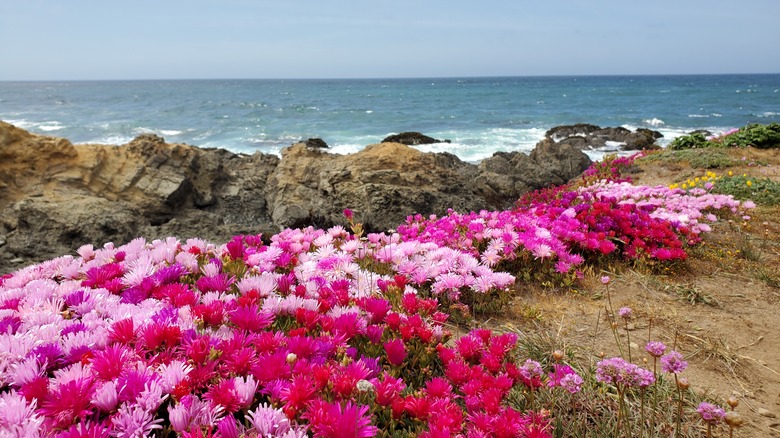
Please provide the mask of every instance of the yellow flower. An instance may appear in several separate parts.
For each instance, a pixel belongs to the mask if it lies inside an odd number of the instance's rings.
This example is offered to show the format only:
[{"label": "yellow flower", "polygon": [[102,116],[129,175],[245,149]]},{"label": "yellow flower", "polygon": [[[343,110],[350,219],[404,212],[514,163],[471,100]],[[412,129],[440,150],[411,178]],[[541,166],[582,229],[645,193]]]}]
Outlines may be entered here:
[{"label": "yellow flower", "polygon": [[747,182],[746,180],[746,185],[749,187],[753,186],[752,185],[752,181],[748,180]]},{"label": "yellow flower", "polygon": [[687,189],[688,187],[689,186],[685,183],[682,184],[682,189]]},{"label": "yellow flower", "polygon": [[731,170],[728,172],[728,176],[733,176],[733,172]]}]

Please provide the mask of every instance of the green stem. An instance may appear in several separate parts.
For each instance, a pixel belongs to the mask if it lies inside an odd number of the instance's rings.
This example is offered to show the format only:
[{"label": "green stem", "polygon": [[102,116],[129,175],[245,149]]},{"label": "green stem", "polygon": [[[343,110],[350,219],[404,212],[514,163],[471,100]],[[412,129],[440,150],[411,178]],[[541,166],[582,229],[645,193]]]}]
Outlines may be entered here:
[{"label": "green stem", "polygon": [[625,319],[625,327],[627,335],[628,351],[628,362],[632,362],[631,352],[631,348],[630,333],[628,327],[628,321],[629,320]]},{"label": "green stem", "polygon": [[[657,404],[658,392],[657,388],[654,388],[653,395],[653,407],[651,417],[650,435],[654,434],[655,428],[655,420],[657,409]],[[654,385],[658,385],[657,362],[657,357],[653,356],[653,370],[655,382]]]},{"label": "green stem", "polygon": [[641,409],[640,407],[641,415],[640,432],[640,436],[644,436],[645,414],[645,402],[644,398],[645,392],[645,388],[643,387],[640,392],[640,403]]},{"label": "green stem", "polygon": [[677,373],[674,373],[675,379],[675,383],[677,387],[678,393],[678,407],[675,434],[675,438],[680,436],[681,423],[683,408],[683,399],[682,390],[679,384]]}]

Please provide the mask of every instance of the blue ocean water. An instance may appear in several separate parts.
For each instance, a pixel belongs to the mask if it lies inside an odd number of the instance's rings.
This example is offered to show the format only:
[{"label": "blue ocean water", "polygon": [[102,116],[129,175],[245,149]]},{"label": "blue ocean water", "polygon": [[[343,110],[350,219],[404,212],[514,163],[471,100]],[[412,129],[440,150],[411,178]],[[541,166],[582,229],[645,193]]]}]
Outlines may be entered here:
[{"label": "blue ocean water", "polygon": [[[418,131],[437,138],[450,139],[452,143],[420,147],[424,150],[448,151],[467,161],[476,161],[499,151],[530,151],[548,129],[562,124],[589,123],[602,126],[647,127],[665,134],[660,144],[667,144],[675,137],[699,128],[719,132],[751,123],[780,122],[780,74],[760,75],[616,76],[313,80],[193,80],[45,82],[0,82],[0,119],[31,131],[68,138],[75,143],[124,144],[141,133],[156,133],[168,141],[186,143],[202,147],[218,147],[245,153],[278,153],[281,148],[310,137],[322,137],[336,153],[351,153],[378,141],[390,134],[405,131]],[[589,154],[597,159],[604,151],[594,151]]]}]

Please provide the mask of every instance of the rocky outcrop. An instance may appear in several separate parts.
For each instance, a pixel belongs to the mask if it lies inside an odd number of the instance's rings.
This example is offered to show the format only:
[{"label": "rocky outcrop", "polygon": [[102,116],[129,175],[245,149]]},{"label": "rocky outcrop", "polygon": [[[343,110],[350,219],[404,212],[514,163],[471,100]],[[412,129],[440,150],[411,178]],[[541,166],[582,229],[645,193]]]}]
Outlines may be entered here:
[{"label": "rocky outcrop", "polygon": [[637,150],[656,149],[661,148],[654,142],[663,136],[660,132],[642,128],[633,131],[622,127],[610,127],[604,128],[591,124],[560,125],[547,131],[544,137],[557,143],[570,145],[581,150],[589,150],[610,148],[614,150],[630,151]]},{"label": "rocky outcrop", "polygon": [[416,145],[442,143],[450,143],[450,140],[439,140],[417,132],[402,132],[402,133],[390,135],[383,139],[381,143],[400,143],[406,145]]},{"label": "rocky outcrop", "polygon": [[252,155],[236,154],[223,150],[168,143],[154,135],[142,135],[124,146],[74,145],[65,139],[34,135],[0,121],[0,273],[20,267],[22,263],[42,260],[70,253],[83,244],[123,243],[141,235],[149,240],[173,235],[182,239],[198,237],[221,243],[238,234],[272,234],[284,227],[315,225],[324,227],[344,223],[343,210],[349,207],[368,230],[378,231],[393,228],[411,214],[443,214],[450,208],[460,211],[508,208],[524,192],[553,184],[561,184],[578,175],[591,163],[585,154],[573,147],[548,141],[540,143],[530,155],[500,152],[478,164],[466,163],[449,153],[424,153],[400,143],[379,143],[349,155],[336,155],[303,142],[284,149],[280,157],[258,153]]}]

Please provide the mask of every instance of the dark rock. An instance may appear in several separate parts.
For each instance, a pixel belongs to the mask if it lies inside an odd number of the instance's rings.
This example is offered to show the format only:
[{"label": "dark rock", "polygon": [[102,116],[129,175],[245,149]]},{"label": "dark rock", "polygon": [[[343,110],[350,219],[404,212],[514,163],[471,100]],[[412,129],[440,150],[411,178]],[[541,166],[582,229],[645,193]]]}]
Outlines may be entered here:
[{"label": "dark rock", "polygon": [[382,140],[382,143],[399,143],[407,145],[435,144],[436,143],[450,143],[450,140],[441,140],[433,138],[417,132],[402,132],[402,133],[391,135]]},{"label": "dark rock", "polygon": [[316,148],[327,149],[330,147],[329,146],[323,139],[319,138],[308,138],[304,143],[307,147],[312,148]]},{"label": "dark rock", "polygon": [[608,141],[617,144],[616,149],[625,151],[632,150],[659,149],[654,141],[664,136],[659,132],[640,127],[634,132],[622,127],[612,127],[602,128],[598,126],[589,124],[576,124],[555,127],[547,131],[545,137],[561,144],[567,144],[582,150],[602,149],[608,146]]},{"label": "dark rock", "polygon": [[593,132],[601,129],[599,126],[590,124],[580,123],[578,124],[557,126],[550,129],[545,133],[545,137],[554,138],[565,138],[575,136],[586,136]]}]

